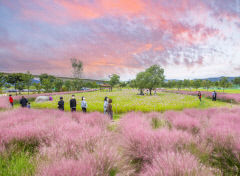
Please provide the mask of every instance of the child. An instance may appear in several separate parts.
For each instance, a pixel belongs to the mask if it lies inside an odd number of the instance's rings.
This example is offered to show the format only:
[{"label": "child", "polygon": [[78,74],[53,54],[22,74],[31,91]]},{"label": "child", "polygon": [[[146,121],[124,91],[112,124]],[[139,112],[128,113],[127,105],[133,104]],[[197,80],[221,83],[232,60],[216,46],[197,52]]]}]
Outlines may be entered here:
[{"label": "child", "polygon": [[9,95],[9,102],[13,108],[13,100],[12,95]]},{"label": "child", "polygon": [[30,109],[31,107],[30,102],[28,102],[27,107],[28,108]]},{"label": "child", "polygon": [[87,111],[87,104],[85,100],[86,100],[85,97],[82,97],[81,107],[83,112],[86,113]]}]

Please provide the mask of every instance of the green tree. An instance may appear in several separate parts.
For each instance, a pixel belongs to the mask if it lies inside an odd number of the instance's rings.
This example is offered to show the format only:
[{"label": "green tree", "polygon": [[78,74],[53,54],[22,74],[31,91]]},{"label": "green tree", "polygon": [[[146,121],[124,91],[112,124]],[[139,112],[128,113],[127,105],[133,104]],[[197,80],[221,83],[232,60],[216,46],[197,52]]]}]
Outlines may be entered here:
[{"label": "green tree", "polygon": [[33,85],[36,89],[38,93],[40,93],[42,88],[41,83],[33,83]]},{"label": "green tree", "polygon": [[240,77],[238,77],[233,80],[233,84],[238,85],[236,86],[240,86]]},{"label": "green tree", "polygon": [[65,81],[64,84],[65,87],[68,91],[72,91],[73,87],[73,82],[69,80]]},{"label": "green tree", "polygon": [[139,87],[140,93],[140,95],[143,95],[143,89],[144,89],[146,85],[145,72],[141,72],[137,74],[136,79],[136,85],[138,89]]},{"label": "green tree", "polygon": [[190,88],[190,80],[186,79],[184,79],[183,82],[183,87],[186,88]]},{"label": "green tree", "polygon": [[129,83],[129,87],[133,88],[137,88],[136,80],[134,79],[135,80],[131,80]]},{"label": "green tree", "polygon": [[0,73],[0,93],[2,88],[6,82],[6,75],[5,77],[4,73]]},{"label": "green tree", "polygon": [[[13,74],[9,74],[6,79],[7,83],[14,85],[15,89],[15,90],[19,90],[20,91],[24,89],[24,84],[25,86],[24,81],[24,77],[22,73],[11,73]],[[17,91],[16,94],[17,96]]]},{"label": "green tree", "polygon": [[212,83],[210,80],[204,80],[203,79],[202,84],[201,86],[208,90],[210,87]]},{"label": "green tree", "polygon": [[201,80],[198,79],[193,81],[193,86],[196,90],[201,87]]},{"label": "green tree", "polygon": [[183,81],[179,80],[177,82],[177,86],[178,90],[182,88],[183,84]]},{"label": "green tree", "polygon": [[109,84],[113,87],[118,84],[120,83],[120,76],[116,74],[113,74],[110,78]]},{"label": "green tree", "polygon": [[164,69],[162,68],[158,65],[154,65],[152,66],[145,71],[146,87],[147,88],[149,89],[150,93],[151,96],[152,90],[162,85],[165,78],[164,73]]},{"label": "green tree", "polygon": [[163,83],[165,77],[164,76],[164,69],[162,68],[158,65],[153,65],[144,72],[140,72],[137,76],[136,78],[137,86],[140,90],[142,94],[143,87],[149,89],[151,95],[153,89],[154,89],[161,86]]},{"label": "green tree", "polygon": [[55,91],[59,92],[62,91],[63,84],[64,84],[62,79],[56,79],[54,83],[55,87]]},{"label": "green tree", "polygon": [[229,87],[229,82],[227,78],[226,77],[222,77],[219,82],[219,83],[222,88],[224,93],[224,89]]},{"label": "green tree", "polygon": [[29,91],[31,84],[32,86],[32,81],[34,77],[33,76],[29,71],[25,74],[23,74],[23,81],[26,88],[27,86],[28,91],[28,95],[29,95]]},{"label": "green tree", "polygon": [[42,74],[39,76],[41,85],[44,90],[45,88],[45,92],[52,92],[52,90],[54,87],[55,86],[54,83],[56,79],[57,78],[51,75],[46,74]]}]

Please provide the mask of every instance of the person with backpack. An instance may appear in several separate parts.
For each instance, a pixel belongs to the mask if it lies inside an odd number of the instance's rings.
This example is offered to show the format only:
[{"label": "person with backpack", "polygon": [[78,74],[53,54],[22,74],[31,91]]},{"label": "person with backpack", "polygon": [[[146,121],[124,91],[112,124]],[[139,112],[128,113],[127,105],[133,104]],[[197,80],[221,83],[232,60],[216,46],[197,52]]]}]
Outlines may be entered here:
[{"label": "person with backpack", "polygon": [[104,100],[104,114],[108,113],[107,112],[108,104],[108,97],[105,97]]},{"label": "person with backpack", "polygon": [[113,120],[113,116],[112,103],[112,99],[109,99],[108,101],[108,105],[107,112],[111,120]]},{"label": "person with backpack", "polygon": [[198,91],[198,97],[201,103],[201,100],[202,96],[200,91]]},{"label": "person with backpack", "polygon": [[64,111],[64,104],[63,97],[60,97],[60,101],[58,103],[58,109],[62,111]]},{"label": "person with backpack", "polygon": [[23,108],[27,107],[28,100],[23,96],[22,97],[20,101],[21,107]]},{"label": "person with backpack", "polygon": [[71,112],[76,112],[76,108],[77,104],[75,97],[75,95],[72,95],[72,99],[70,101],[70,106]]},{"label": "person with backpack", "polygon": [[9,102],[13,108],[14,103],[13,105],[13,100],[12,95],[9,95]]},{"label": "person with backpack", "polygon": [[85,97],[82,97],[81,107],[84,114],[85,113],[87,112],[87,105]]}]

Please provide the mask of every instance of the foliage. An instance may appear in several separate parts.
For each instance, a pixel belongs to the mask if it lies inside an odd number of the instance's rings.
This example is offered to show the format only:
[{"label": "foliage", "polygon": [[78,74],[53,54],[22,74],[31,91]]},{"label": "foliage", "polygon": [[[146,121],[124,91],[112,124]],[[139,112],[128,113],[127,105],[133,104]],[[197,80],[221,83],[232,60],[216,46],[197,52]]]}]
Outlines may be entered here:
[{"label": "foliage", "polygon": [[113,87],[118,84],[120,83],[120,76],[116,74],[113,74],[110,79],[109,84]]}]

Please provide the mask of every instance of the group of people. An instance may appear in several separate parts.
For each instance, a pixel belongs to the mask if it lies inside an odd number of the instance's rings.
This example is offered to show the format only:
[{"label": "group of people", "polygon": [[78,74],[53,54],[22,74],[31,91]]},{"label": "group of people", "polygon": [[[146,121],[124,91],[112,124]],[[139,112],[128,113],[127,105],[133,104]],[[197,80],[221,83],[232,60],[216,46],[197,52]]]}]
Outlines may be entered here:
[{"label": "group of people", "polygon": [[[108,97],[105,97],[104,100],[104,104],[103,106],[104,110],[104,114],[108,114],[112,120],[113,118],[112,103],[112,99],[108,99]],[[71,112],[76,112],[77,105],[77,101],[76,100],[75,95],[72,95],[72,98],[70,100],[70,106]],[[87,104],[86,99],[83,95],[81,103],[82,112],[86,113],[87,111]],[[64,111],[64,102],[63,97],[60,97],[60,100],[58,102],[58,109],[62,111]]]},{"label": "group of people", "polygon": [[[213,91],[212,94],[212,101],[216,101],[217,97],[217,95],[216,91]],[[198,91],[198,97],[201,103],[201,101],[202,95],[200,91]]]},{"label": "group of people", "polygon": [[[23,95],[22,98],[20,100],[20,102],[19,102],[22,108],[31,108],[30,102],[28,102],[28,101]],[[14,106],[14,101],[12,95],[9,95],[9,102],[12,107]]]}]

